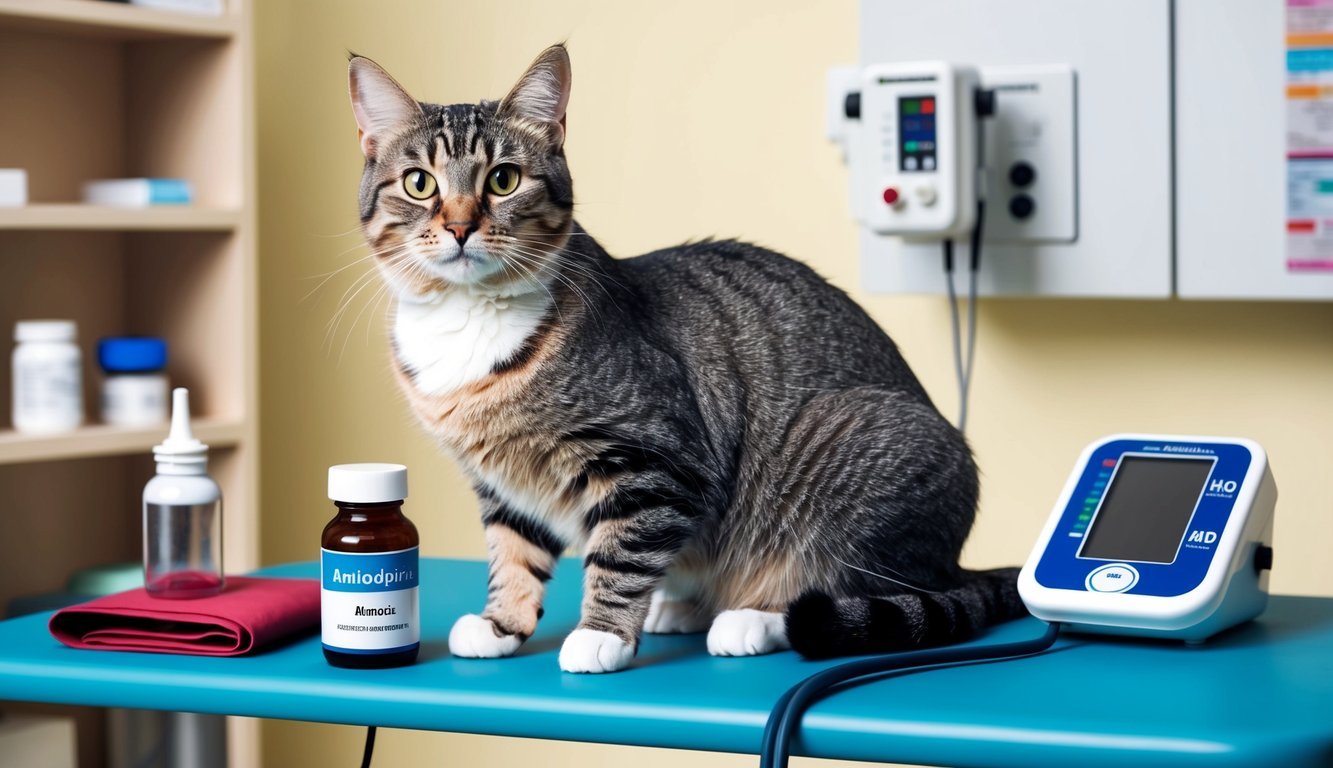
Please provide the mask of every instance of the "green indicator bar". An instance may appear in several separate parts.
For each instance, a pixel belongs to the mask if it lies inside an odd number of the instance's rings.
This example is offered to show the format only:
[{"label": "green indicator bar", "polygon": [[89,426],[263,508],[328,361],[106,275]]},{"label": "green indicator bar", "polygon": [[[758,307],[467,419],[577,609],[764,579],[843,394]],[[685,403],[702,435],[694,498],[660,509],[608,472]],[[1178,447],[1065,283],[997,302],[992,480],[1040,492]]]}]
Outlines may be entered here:
[{"label": "green indicator bar", "polygon": [[911,100],[903,102],[903,113],[905,114],[912,115],[919,114],[920,110],[920,102],[917,100]]},{"label": "green indicator bar", "polygon": [[1077,519],[1081,521],[1086,521],[1090,519],[1091,515],[1089,514],[1081,514],[1083,515],[1079,515]]},{"label": "green indicator bar", "polygon": [[904,143],[904,147],[905,151],[910,152],[916,151],[917,147],[917,142],[913,141],[909,141]]},{"label": "green indicator bar", "polygon": [[1085,499],[1085,506],[1095,506],[1098,502],[1098,498],[1094,496]]},{"label": "green indicator bar", "polygon": [[1333,179],[1319,179],[1317,182],[1317,193],[1322,194],[1328,194],[1333,193]]}]

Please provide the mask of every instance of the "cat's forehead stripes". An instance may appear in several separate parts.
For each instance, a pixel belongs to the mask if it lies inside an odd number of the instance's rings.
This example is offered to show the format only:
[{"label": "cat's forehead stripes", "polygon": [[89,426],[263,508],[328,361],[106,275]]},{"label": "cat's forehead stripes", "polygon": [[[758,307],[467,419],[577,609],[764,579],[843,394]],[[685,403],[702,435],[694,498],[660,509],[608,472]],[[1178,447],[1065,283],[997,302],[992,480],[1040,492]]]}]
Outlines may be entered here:
[{"label": "cat's forehead stripes", "polygon": [[490,163],[493,143],[488,134],[488,120],[481,108],[475,105],[452,105],[438,108],[438,117],[434,120],[430,142],[430,165],[447,194],[471,195],[479,192],[479,176]]},{"label": "cat's forehead stripes", "polygon": [[460,105],[440,107],[436,137],[442,145],[447,159],[458,159],[465,156],[477,156],[479,149],[485,158],[489,159],[493,154],[493,140],[489,133],[490,116],[478,105]]}]

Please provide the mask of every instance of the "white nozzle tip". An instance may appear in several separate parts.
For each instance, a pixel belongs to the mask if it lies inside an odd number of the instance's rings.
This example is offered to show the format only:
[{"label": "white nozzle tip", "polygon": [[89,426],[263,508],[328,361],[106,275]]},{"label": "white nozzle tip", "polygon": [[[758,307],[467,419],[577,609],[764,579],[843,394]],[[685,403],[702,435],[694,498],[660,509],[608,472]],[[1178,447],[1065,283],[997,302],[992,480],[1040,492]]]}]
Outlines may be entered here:
[{"label": "white nozzle tip", "polygon": [[189,395],[188,388],[178,387],[173,390],[172,413],[172,421],[168,440],[174,441],[179,440],[194,440],[190,424],[190,416]]},{"label": "white nozzle tip", "polygon": [[187,388],[179,387],[173,390],[171,427],[168,437],[160,444],[154,447],[154,453],[159,462],[194,463],[203,462],[208,446],[193,436],[190,420],[189,394]]}]

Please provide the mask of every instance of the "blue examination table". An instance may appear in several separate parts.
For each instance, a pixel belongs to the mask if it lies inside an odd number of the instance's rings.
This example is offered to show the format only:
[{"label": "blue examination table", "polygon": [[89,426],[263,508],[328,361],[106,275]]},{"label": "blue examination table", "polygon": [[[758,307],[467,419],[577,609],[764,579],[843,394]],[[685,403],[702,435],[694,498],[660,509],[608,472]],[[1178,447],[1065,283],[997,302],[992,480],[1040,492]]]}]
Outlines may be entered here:
[{"label": "blue examination table", "polygon": [[[791,652],[753,658],[712,658],[705,653],[704,636],[646,636],[632,669],[612,675],[588,676],[560,673],[556,660],[561,641],[577,620],[580,587],[577,561],[562,562],[538,633],[512,659],[454,660],[447,652],[447,632],[457,615],[480,609],[486,590],[485,564],[479,562],[424,559],[421,587],[423,634],[421,661],[413,667],[375,671],[336,669],[324,663],[317,635],[247,658],[208,658],[75,650],[60,645],[46,632],[47,612],[0,623],[0,699],[225,714],[324,722],[732,752],[756,752],[770,706],[787,687],[834,662],[805,662]],[[1032,658],[899,673],[839,692],[811,708],[793,745],[795,754],[861,760],[965,766],[1333,766],[1333,599],[1277,596],[1259,620],[1199,646],[1066,635],[1048,653]],[[1027,618],[994,629],[974,643],[994,643],[1041,635],[1042,624]],[[266,576],[318,576],[315,562],[266,568]]]}]

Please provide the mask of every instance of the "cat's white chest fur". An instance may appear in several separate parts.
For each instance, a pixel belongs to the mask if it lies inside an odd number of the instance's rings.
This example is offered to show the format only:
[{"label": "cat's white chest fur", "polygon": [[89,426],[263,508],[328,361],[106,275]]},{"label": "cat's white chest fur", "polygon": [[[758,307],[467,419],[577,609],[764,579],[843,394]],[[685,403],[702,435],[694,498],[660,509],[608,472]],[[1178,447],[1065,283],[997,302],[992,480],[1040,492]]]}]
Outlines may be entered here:
[{"label": "cat's white chest fur", "polygon": [[442,394],[484,377],[499,363],[509,360],[539,327],[551,301],[544,291],[510,296],[458,287],[429,302],[399,301],[392,333],[400,361],[409,368],[414,384],[423,395]]}]

